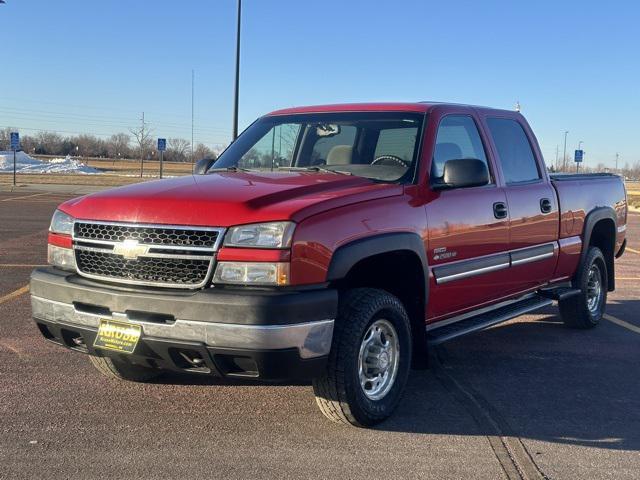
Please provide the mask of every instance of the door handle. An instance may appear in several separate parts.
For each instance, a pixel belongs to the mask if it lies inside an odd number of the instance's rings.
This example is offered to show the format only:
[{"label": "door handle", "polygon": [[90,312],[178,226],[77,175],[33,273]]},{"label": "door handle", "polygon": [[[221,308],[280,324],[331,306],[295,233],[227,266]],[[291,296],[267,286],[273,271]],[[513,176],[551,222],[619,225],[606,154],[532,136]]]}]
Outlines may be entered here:
[{"label": "door handle", "polygon": [[552,204],[551,202],[548,198],[544,198],[540,200],[540,209],[543,214],[551,213],[552,209]]},{"label": "door handle", "polygon": [[493,204],[493,208],[494,216],[497,219],[503,219],[507,217],[508,213],[507,207],[505,203],[503,202],[497,202]]}]

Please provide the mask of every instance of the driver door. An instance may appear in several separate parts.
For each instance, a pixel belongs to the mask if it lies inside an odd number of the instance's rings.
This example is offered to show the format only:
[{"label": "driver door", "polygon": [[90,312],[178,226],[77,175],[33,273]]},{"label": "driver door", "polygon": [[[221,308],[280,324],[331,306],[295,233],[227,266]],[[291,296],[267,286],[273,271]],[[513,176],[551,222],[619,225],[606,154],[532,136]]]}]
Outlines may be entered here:
[{"label": "driver door", "polygon": [[490,158],[476,121],[469,113],[447,115],[441,118],[438,128],[432,161],[431,180],[442,176],[444,164],[448,159],[475,158],[486,162],[490,175],[490,185],[436,191],[434,198],[426,206],[429,228],[429,243],[428,260],[430,267],[430,296],[428,306],[428,319],[435,320],[474,308],[495,300],[508,282],[509,250],[509,218],[506,206],[506,192],[496,179],[494,164]]}]

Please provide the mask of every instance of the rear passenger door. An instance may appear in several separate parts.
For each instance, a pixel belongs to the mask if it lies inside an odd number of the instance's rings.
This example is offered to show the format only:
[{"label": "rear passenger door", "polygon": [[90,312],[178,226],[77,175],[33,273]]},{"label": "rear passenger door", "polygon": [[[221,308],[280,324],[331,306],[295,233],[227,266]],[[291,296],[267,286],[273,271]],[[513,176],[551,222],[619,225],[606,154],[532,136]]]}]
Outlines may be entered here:
[{"label": "rear passenger door", "polygon": [[[442,176],[444,164],[447,160],[465,158],[476,158],[486,162],[492,179],[489,185],[484,186],[436,191],[426,206],[429,228],[429,244],[428,259],[431,270],[428,318],[434,320],[493,301],[500,295],[508,280],[509,253],[509,219],[506,210],[506,196],[504,190],[497,182],[494,165],[491,161],[474,117],[466,111],[462,114],[452,113],[442,117],[438,124],[430,174],[431,182]],[[437,117],[429,120],[437,122]]]},{"label": "rear passenger door", "polygon": [[520,121],[519,116],[513,118],[488,116],[485,121],[503,176],[510,219],[510,239],[509,244],[512,260],[510,291],[519,292],[535,288],[551,278],[555,269],[558,252],[559,209],[555,192],[549,181],[535,138],[526,123]]}]

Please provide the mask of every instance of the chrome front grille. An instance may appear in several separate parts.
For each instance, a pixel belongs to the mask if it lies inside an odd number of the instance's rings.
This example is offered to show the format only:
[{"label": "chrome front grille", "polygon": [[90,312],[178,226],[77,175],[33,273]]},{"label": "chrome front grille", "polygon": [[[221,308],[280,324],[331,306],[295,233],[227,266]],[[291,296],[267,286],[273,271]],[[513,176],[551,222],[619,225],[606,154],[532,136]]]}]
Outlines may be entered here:
[{"label": "chrome front grille", "polygon": [[223,229],[206,227],[153,225],[103,222],[76,221],[74,225],[73,242],[78,273],[89,278],[128,284],[193,289],[203,287],[210,279],[214,264],[215,256],[223,237]]},{"label": "chrome front grille", "polygon": [[84,222],[76,222],[74,228],[76,237],[85,239],[118,242],[131,239],[136,240],[140,243],[152,245],[167,245],[191,247],[214,247],[219,234],[219,230],[204,230],[191,227],[177,227],[128,225]]}]

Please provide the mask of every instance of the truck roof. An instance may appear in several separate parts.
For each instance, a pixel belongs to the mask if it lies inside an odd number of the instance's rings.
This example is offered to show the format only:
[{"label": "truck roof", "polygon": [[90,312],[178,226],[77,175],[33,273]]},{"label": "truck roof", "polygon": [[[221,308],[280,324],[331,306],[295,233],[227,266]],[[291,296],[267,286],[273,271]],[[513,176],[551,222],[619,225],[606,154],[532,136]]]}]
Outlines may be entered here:
[{"label": "truck roof", "polygon": [[[496,109],[489,107],[443,102],[430,101],[418,102],[385,102],[332,104],[292,107],[273,111],[267,115],[280,115],[310,113],[345,112],[365,112],[374,111],[391,112],[395,111],[425,113],[437,106],[441,106],[462,107],[485,110],[502,111],[508,111]],[[512,110],[507,112],[513,113]]]}]

